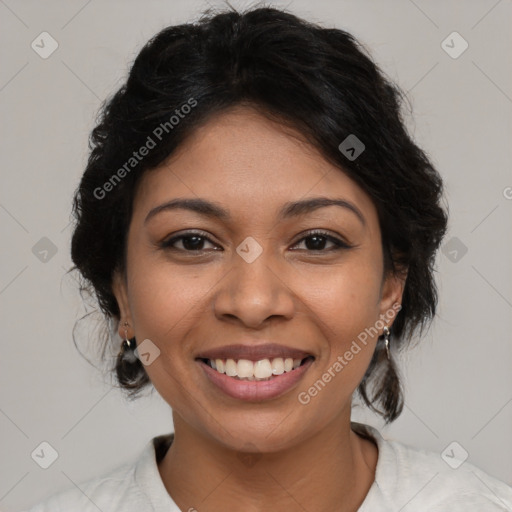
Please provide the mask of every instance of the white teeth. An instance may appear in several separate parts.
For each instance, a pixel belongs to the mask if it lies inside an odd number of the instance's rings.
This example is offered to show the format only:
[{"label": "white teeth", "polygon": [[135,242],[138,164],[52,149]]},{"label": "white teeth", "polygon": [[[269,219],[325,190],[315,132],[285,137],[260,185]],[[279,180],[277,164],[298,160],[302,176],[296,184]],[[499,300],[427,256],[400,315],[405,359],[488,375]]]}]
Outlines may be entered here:
[{"label": "white teeth", "polygon": [[285,372],[289,372],[299,367],[301,363],[302,359],[284,358],[274,358],[271,360],[267,358],[255,362],[244,359],[237,360],[232,359],[222,360],[224,359],[208,360],[209,365],[220,373],[224,373],[229,376],[252,381],[255,380],[269,379],[275,376],[283,374]]},{"label": "white teeth", "polygon": [[276,358],[272,360],[272,371],[273,375],[280,375],[284,373],[284,362],[282,358]]},{"label": "white teeth", "polygon": [[235,361],[231,359],[227,359],[225,365],[225,374],[232,377],[237,375],[237,365]]},{"label": "white teeth", "polygon": [[[241,378],[255,376],[254,371],[254,364],[251,360],[240,359],[236,365],[236,375]],[[233,360],[228,359],[226,363],[233,361]]]},{"label": "white teeth", "polygon": [[264,360],[257,361],[254,365],[254,377],[259,378],[267,378],[272,376],[272,368],[269,360],[268,359],[264,359]]}]

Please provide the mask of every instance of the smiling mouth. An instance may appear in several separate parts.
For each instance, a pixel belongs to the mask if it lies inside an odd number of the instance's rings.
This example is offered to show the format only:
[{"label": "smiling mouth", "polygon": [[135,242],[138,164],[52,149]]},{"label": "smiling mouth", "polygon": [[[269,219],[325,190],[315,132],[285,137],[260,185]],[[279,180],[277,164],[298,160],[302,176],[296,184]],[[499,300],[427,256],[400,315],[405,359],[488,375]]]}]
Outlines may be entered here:
[{"label": "smiling mouth", "polygon": [[246,381],[267,381],[285,373],[292,372],[310,360],[314,360],[314,356],[309,356],[302,359],[284,358],[279,357],[273,358],[266,358],[256,361],[252,361],[245,359],[218,359],[196,358],[200,361],[219,373],[224,374],[237,380]]}]

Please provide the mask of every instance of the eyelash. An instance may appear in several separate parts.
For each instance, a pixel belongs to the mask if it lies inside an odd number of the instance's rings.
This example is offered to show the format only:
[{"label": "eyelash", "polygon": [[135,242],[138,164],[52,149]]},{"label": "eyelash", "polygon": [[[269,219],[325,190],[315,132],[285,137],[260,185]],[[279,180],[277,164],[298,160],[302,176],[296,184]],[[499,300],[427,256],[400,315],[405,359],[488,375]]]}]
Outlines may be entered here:
[{"label": "eyelash", "polygon": [[[293,245],[296,245],[308,238],[315,236],[321,236],[334,244],[333,248],[329,249],[305,250],[308,252],[324,252],[337,251],[343,249],[348,249],[352,247],[340,239],[331,235],[327,232],[322,230],[311,230]],[[161,249],[192,253],[199,253],[204,252],[204,249],[198,250],[192,250],[180,249],[171,246],[178,241],[186,238],[195,236],[203,239],[214,245],[215,245],[205,234],[199,231],[190,231],[164,241],[160,245]]]}]

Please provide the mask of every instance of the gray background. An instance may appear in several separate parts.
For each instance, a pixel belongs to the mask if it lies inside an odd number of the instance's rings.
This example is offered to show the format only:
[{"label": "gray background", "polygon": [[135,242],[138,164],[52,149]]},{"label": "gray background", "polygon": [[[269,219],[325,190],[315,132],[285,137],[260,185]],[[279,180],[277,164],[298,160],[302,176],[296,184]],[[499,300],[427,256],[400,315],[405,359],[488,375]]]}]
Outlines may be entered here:
[{"label": "gray background", "polygon": [[[173,430],[170,409],[156,393],[133,404],[126,403],[119,392],[77,353],[70,336],[74,323],[85,311],[73,280],[63,274],[71,265],[69,254],[71,197],[86,162],[88,137],[100,102],[120,85],[130,63],[143,44],[165,25],[193,20],[205,7],[222,3],[198,1],[26,1],[0,0],[0,46],[1,170],[0,221],[2,242],[0,288],[1,325],[0,394],[0,507],[4,511],[17,511],[55,492],[103,472],[135,457],[152,436]],[[417,142],[425,148],[445,179],[450,210],[450,230],[438,259],[440,298],[439,316],[419,346],[401,360],[407,397],[403,415],[382,433],[388,437],[440,453],[455,440],[469,453],[468,461],[512,485],[512,342],[512,267],[511,263],[512,204],[511,145],[512,95],[510,58],[512,6],[510,0],[450,1],[297,1],[275,2],[308,19],[351,31],[365,43],[384,70],[410,94],[414,118],[406,120]],[[59,458],[45,471],[35,463],[30,454],[45,440],[58,451]],[[30,46],[43,30],[49,32],[60,46],[48,59],[42,59]],[[440,43],[455,30],[469,43],[469,48],[455,60],[444,51]],[[382,426],[377,417],[356,409],[354,419]],[[96,322],[82,324],[82,336],[95,336]],[[248,2],[233,1],[233,6],[246,6]],[[44,253],[53,244],[57,252]],[[451,46],[462,48],[456,40]]]}]

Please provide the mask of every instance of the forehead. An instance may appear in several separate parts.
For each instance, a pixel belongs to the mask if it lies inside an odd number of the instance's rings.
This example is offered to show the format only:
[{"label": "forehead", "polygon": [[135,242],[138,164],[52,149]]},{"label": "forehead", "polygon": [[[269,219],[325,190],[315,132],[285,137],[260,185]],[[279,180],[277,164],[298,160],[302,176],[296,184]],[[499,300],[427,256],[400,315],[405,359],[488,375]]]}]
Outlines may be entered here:
[{"label": "forehead", "polygon": [[229,210],[250,215],[278,210],[283,203],[312,196],[341,197],[356,204],[367,216],[376,218],[376,212],[372,201],[362,188],[340,169],[328,162],[300,133],[270,120],[250,107],[236,107],[213,117],[200,127],[159,167],[143,174],[136,198],[137,205],[146,211],[158,204],[177,197],[202,197],[222,204]]}]

